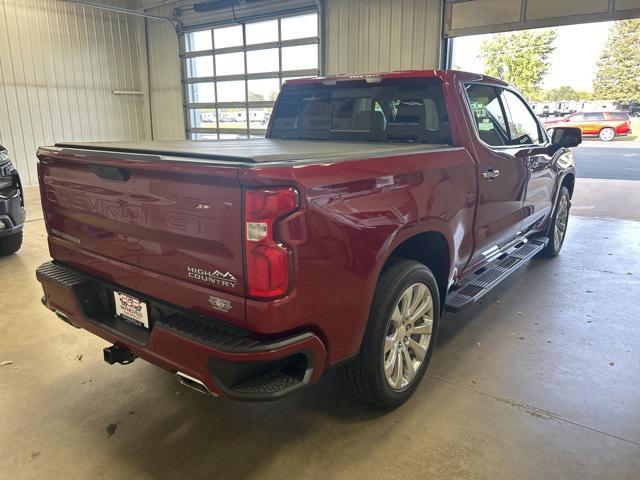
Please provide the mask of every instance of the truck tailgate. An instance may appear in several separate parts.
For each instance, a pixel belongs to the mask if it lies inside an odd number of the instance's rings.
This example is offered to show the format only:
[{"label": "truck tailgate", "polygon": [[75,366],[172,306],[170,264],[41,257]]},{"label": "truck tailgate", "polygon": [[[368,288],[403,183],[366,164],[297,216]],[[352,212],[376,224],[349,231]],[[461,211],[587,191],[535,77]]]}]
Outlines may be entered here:
[{"label": "truck tailgate", "polygon": [[[230,297],[235,296],[238,306],[235,321],[245,314],[240,301],[244,293],[242,238],[242,192],[238,179],[238,165],[212,165],[204,163],[173,162],[122,153],[115,155],[99,151],[79,154],[40,149],[39,175],[43,205],[52,254],[55,261],[57,250],[73,249],[78,255],[64,255],[86,265],[74,265],[77,269],[85,266],[90,270],[103,261],[121,267],[132,277],[138,271],[155,286],[166,283],[167,290],[180,286],[200,293],[194,306],[194,296],[184,296],[184,307],[204,311],[208,302],[224,311]],[[128,283],[140,291],[149,290],[141,277]],[[214,314],[209,304],[209,314]]]}]

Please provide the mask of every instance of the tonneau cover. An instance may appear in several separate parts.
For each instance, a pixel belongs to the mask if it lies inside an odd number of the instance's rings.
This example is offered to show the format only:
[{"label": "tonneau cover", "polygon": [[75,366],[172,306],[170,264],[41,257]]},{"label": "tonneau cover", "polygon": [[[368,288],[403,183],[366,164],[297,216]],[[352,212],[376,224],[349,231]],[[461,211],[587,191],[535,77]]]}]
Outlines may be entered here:
[{"label": "tonneau cover", "polygon": [[364,142],[328,141],[259,138],[249,139],[209,141],[193,141],[185,140],[163,141],[115,142],[91,142],[58,143],[54,146],[58,148],[128,153],[188,158],[213,161],[253,163],[278,162],[292,162],[300,160],[315,160],[335,157],[342,158],[367,157],[414,153],[437,148],[447,148],[443,145]]}]

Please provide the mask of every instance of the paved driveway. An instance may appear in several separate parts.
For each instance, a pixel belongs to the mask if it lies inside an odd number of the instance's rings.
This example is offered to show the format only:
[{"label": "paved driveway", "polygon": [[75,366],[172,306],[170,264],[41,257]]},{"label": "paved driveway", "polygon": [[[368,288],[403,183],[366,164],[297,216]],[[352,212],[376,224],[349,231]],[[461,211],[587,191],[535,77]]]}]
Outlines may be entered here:
[{"label": "paved driveway", "polygon": [[640,142],[632,141],[615,141],[608,143],[597,141],[585,141],[581,146],[574,149],[574,155],[578,178],[594,178],[614,180],[640,180]]}]

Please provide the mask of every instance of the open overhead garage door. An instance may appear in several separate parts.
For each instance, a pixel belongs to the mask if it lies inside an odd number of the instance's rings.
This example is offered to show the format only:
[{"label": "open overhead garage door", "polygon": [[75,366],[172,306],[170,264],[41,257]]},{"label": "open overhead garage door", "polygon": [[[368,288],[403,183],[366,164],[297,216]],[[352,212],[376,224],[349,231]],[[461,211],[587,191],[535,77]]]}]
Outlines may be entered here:
[{"label": "open overhead garage door", "polygon": [[220,0],[216,1],[194,0],[187,0],[180,2],[173,6],[172,12],[180,21],[183,29],[190,30],[214,25],[219,26],[226,24],[237,24],[242,22],[253,21],[276,16],[291,15],[311,9],[318,9],[317,0],[246,0],[242,1]]},{"label": "open overhead garage door", "polygon": [[445,37],[451,37],[518,30],[611,20],[616,20],[640,17],[640,0],[446,0],[444,28]]}]

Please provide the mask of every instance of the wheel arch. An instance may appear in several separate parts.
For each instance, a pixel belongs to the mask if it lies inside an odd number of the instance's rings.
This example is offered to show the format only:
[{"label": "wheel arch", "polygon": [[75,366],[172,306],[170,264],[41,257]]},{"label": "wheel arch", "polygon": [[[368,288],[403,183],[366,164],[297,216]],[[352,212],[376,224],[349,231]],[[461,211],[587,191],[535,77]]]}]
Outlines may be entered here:
[{"label": "wheel arch", "polygon": [[451,254],[448,240],[443,233],[435,230],[430,230],[414,234],[397,245],[395,247],[387,257],[380,273],[381,274],[395,259],[400,258],[417,261],[427,266],[432,272],[436,279],[438,286],[441,311],[445,302],[451,265]]},{"label": "wheel arch", "polygon": [[609,130],[613,131],[613,137],[611,138],[616,138],[614,137],[618,136],[617,129],[614,127],[609,126],[605,126],[599,129],[597,134],[600,139],[600,137],[601,133],[605,130]]},{"label": "wheel arch", "polygon": [[570,198],[572,198],[574,192],[575,182],[575,174],[571,172],[568,172],[563,178],[561,183],[561,187],[563,186],[565,187],[569,190]]}]

